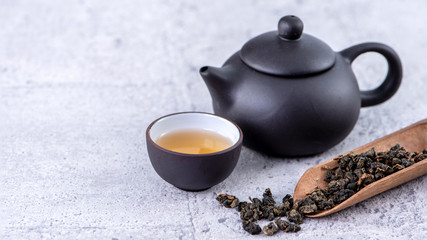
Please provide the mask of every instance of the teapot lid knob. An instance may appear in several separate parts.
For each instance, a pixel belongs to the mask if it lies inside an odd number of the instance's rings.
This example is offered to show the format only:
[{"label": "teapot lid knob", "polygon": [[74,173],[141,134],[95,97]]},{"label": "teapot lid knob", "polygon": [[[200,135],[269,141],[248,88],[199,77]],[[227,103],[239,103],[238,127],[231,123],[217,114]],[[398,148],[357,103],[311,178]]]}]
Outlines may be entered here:
[{"label": "teapot lid knob", "polygon": [[289,40],[296,40],[300,38],[302,34],[303,30],[303,23],[299,17],[292,15],[288,15],[283,17],[279,20],[278,27],[278,32],[280,37]]}]

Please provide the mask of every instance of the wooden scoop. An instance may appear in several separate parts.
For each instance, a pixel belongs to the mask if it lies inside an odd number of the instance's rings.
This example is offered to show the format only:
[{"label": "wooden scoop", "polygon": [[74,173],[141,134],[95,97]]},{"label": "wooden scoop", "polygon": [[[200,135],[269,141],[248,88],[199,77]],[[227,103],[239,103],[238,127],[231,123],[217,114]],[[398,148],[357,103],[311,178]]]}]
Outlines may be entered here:
[{"label": "wooden scoop", "polygon": [[[322,217],[337,212],[380,193],[414,179],[427,174],[427,160],[423,160],[406,168],[385,177],[368,185],[343,202],[328,210],[321,211],[315,214],[307,215],[307,217]],[[427,147],[427,119],[425,119],[393,133],[351,151],[350,152],[360,153],[365,152],[373,147],[377,151],[386,151],[396,144],[399,144],[408,151],[413,152],[420,152]],[[302,199],[306,198],[308,193],[312,192],[317,186],[323,189],[328,185],[325,179],[326,173],[329,169],[333,169],[338,166],[338,162],[334,159],[330,159],[307,170],[302,176],[296,186],[294,193],[294,199]]]}]

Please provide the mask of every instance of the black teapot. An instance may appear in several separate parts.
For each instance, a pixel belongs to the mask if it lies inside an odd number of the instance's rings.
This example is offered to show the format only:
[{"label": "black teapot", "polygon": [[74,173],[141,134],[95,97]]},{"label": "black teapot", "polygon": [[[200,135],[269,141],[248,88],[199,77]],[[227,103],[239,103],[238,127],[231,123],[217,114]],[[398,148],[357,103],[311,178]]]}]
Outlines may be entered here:
[{"label": "black teapot", "polygon": [[[207,85],[213,101],[214,112],[235,122],[240,126],[244,134],[244,142],[246,146],[270,155],[283,156],[298,156],[315,154],[327,150],[340,142],[350,133],[358,119],[360,108],[374,105],[384,102],[394,95],[400,85],[402,76],[402,67],[399,57],[393,49],[383,44],[370,42],[353,46],[336,53],[321,40],[303,32],[303,23],[297,16],[285,16],[278,22],[278,31],[273,31],[262,34],[250,40],[237,52],[228,59],[220,69],[206,66],[200,69],[200,73]],[[376,52],[384,56],[388,64],[388,72],[382,84],[374,90],[360,91],[356,78],[350,65],[355,58],[366,52]]]}]

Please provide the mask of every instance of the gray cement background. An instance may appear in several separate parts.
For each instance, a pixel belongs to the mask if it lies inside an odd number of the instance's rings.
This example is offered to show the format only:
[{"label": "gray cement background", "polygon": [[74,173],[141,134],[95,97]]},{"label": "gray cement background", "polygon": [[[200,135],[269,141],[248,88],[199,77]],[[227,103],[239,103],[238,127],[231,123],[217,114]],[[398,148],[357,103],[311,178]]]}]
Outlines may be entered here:
[{"label": "gray cement background", "polygon": [[[243,231],[237,212],[221,207],[214,198],[217,193],[232,193],[243,199],[249,196],[260,196],[265,188],[270,187],[277,200],[293,190],[298,180],[305,170],[314,165],[355,148],[427,117],[427,25],[427,1],[368,0],[336,1],[295,0],[291,1],[135,1],[131,0],[111,1],[45,1],[0,0],[0,239],[262,239],[266,236],[250,236]],[[305,22],[305,31],[325,41],[336,51],[361,42],[376,41],[388,44],[399,53],[404,67],[404,78],[400,89],[392,99],[378,106],[362,109],[358,122],[351,134],[336,147],[314,157],[287,159],[271,158],[244,147],[237,167],[228,179],[206,191],[195,193],[181,191],[165,182],[156,174],[149,161],[145,145],[145,129],[151,121],[165,114],[182,111],[212,111],[210,96],[197,71],[203,65],[219,66],[248,40],[261,33],[275,29],[279,17],[288,14],[298,15]],[[300,233],[292,234],[280,233],[268,239],[424,239],[427,235],[427,197],[426,188],[427,180],[424,176],[331,216],[306,220]],[[387,69],[385,62],[378,54],[370,53],[358,58],[353,66],[362,89],[372,89],[381,82]]]}]

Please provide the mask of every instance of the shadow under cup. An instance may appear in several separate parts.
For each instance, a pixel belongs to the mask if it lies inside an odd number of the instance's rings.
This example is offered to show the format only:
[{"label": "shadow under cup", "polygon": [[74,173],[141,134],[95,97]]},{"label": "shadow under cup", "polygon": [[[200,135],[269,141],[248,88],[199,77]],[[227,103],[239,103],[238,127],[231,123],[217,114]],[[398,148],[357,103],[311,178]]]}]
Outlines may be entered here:
[{"label": "shadow under cup", "polygon": [[[169,183],[181,189],[189,191],[199,191],[207,189],[225,180],[233,171],[238,161],[242,145],[243,135],[241,129],[234,123],[226,119],[213,114],[197,112],[184,112],[169,115],[159,118],[149,125],[146,132],[146,140],[148,153],[153,167],[160,177]],[[213,131],[231,140],[232,145],[224,150],[216,152],[204,154],[191,154],[175,152],[164,148],[156,144],[157,139],[163,135],[169,132],[187,129],[200,129]]]}]

